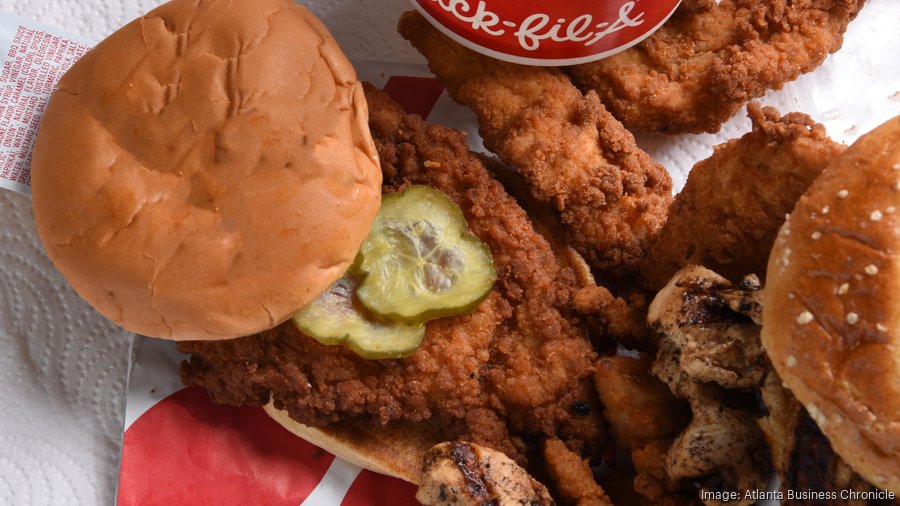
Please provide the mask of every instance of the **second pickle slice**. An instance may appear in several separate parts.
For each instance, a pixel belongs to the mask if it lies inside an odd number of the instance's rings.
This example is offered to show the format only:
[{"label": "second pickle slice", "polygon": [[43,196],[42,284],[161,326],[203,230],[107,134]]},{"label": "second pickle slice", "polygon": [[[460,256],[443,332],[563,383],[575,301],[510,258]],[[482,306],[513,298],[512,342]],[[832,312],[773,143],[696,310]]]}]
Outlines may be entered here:
[{"label": "second pickle slice", "polygon": [[490,291],[496,279],[490,249],[476,237],[467,231],[468,225],[460,208],[444,193],[425,186],[412,186],[400,193],[389,194],[382,199],[382,206],[369,235],[362,247],[355,266],[357,273],[365,276],[357,294],[361,303],[379,316],[391,320],[414,324],[437,318],[463,314],[473,310]]},{"label": "second pickle slice", "polygon": [[346,273],[324,293],[293,316],[293,322],[303,333],[326,345],[344,344],[362,357],[372,359],[400,358],[412,354],[419,346],[425,334],[425,324],[407,325],[402,323],[382,321],[367,311],[356,299],[359,280]]}]

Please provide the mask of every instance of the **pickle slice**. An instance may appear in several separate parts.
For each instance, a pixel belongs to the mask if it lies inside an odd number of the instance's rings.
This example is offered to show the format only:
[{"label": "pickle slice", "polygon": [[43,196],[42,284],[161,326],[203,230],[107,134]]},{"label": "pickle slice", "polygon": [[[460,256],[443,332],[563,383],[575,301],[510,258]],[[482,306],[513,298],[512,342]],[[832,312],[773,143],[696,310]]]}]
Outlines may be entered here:
[{"label": "pickle slice", "polygon": [[362,247],[355,266],[356,271],[365,276],[357,294],[360,302],[373,312],[385,319],[413,324],[437,318],[463,314],[473,310],[490,291],[496,279],[490,249],[476,237],[467,231],[468,225],[460,208],[443,193],[426,186],[412,186],[401,193],[389,194],[382,199],[382,206],[369,235]]},{"label": "pickle slice", "polygon": [[373,315],[362,306],[357,299],[356,294],[360,281],[349,274],[345,274],[318,298],[293,315],[292,320],[300,331],[326,345],[344,344],[354,352],[365,358],[372,359],[401,358],[412,354],[419,346],[425,334],[425,324],[409,325],[396,322],[386,322]]}]

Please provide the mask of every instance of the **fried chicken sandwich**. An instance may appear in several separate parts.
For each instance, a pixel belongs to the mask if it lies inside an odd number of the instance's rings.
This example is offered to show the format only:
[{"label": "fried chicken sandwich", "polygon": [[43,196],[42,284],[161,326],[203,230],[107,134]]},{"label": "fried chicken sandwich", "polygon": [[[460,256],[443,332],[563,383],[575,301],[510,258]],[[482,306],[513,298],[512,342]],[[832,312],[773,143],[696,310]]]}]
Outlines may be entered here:
[{"label": "fried chicken sandwich", "polygon": [[447,128],[430,124],[404,112],[384,94],[369,87],[367,93],[373,134],[383,165],[385,200],[411,186],[437,189],[458,205],[472,233],[490,248],[497,279],[483,301],[470,313],[428,321],[420,347],[407,357],[381,360],[366,359],[345,346],[328,346],[306,335],[290,322],[256,335],[233,340],[181,342],[179,348],[192,356],[181,368],[182,380],[205,387],[218,403],[262,406],[296,432],[376,470],[418,483],[425,450],[443,440],[464,440],[501,451],[521,464],[529,463],[528,450],[547,438],[559,438],[580,455],[598,455],[605,439],[599,406],[591,381],[596,355],[578,316],[571,310],[571,300],[584,285],[564,251],[555,250],[477,156],[468,152],[465,135]]}]

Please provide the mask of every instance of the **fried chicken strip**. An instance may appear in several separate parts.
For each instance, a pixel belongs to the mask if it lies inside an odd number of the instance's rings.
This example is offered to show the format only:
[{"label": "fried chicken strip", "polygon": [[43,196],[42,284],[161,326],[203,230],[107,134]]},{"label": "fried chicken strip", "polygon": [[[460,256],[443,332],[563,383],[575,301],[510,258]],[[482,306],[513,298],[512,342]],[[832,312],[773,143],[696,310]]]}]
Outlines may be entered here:
[{"label": "fried chicken strip", "polygon": [[[572,302],[574,310],[584,316],[593,335],[604,338],[610,338],[630,348],[640,347],[647,349],[650,333],[645,320],[647,302],[641,293],[633,293],[629,300],[615,296],[605,287],[598,284],[584,258],[565,241],[565,230],[556,213],[549,203],[539,201],[531,194],[523,177],[492,158],[484,156],[482,158],[491,174],[499,180],[507,190],[528,213],[534,223],[535,229],[547,239],[562,264],[572,267],[578,277],[582,287],[575,295]],[[615,345],[612,341],[606,340],[605,345]]]},{"label": "fried chicken strip", "polygon": [[627,274],[638,267],[647,246],[663,224],[671,198],[671,181],[667,172],[636,146],[633,136],[603,106],[594,92],[584,96],[560,70],[516,65],[492,59],[469,50],[449,39],[433,27],[418,13],[410,12],[402,15],[398,31],[427,58],[431,70],[446,87],[454,100],[468,106],[476,113],[485,145],[506,163],[515,166],[530,184],[532,193],[540,200],[552,202],[559,212],[570,242],[592,266],[615,275]]},{"label": "fried chicken strip", "polygon": [[550,439],[545,442],[543,452],[547,470],[556,486],[561,499],[565,500],[567,504],[573,504],[577,506],[613,506],[603,489],[595,480],[588,462],[569,450],[563,442],[557,439]]},{"label": "fried chicken strip", "polygon": [[641,496],[654,503],[677,491],[679,484],[667,478],[665,466],[667,451],[680,431],[686,428],[689,418],[686,408],[661,381],[650,373],[652,357],[642,353],[638,358],[623,356],[604,357],[597,364],[595,372],[596,387],[604,408],[604,414],[609,423],[613,439],[620,448],[630,451],[636,474],[633,481],[634,488]]},{"label": "fried chicken strip", "polygon": [[557,437],[590,455],[603,445],[603,426],[591,379],[596,356],[576,317],[569,314],[570,302],[579,285],[573,270],[560,265],[547,241],[534,230],[526,213],[489,174],[480,160],[468,151],[465,136],[448,128],[426,124],[419,117],[405,114],[383,93],[367,87],[370,123],[382,164],[386,193],[414,184],[424,184],[443,191],[461,207],[471,231],[490,247],[498,277],[492,292],[472,314],[429,322],[423,343],[414,355],[400,360],[365,360],[342,346],[325,346],[297,331],[290,322],[262,334],[228,341],[180,343],[179,349],[193,355],[181,367],[183,382],[204,386],[216,402],[235,405],[262,405],[273,399],[276,408],[286,410],[295,421],[316,427],[343,421],[382,427],[401,420],[442,429],[444,438],[467,440],[499,450],[524,464],[524,438]]},{"label": "fried chicken strip", "polygon": [[775,109],[751,104],[749,114],[753,124],[753,130],[740,138],[718,146],[711,157],[695,165],[683,190],[677,195],[665,225],[650,249],[642,268],[645,283],[654,290],[661,289],[679,269],[690,264],[704,265],[734,282],[739,282],[745,274],[755,273],[763,280],[769,254],[778,230],[799,198],[818,175],[845,147],[828,139],[823,126],[802,113],[791,113],[781,117]]},{"label": "fried chicken strip", "polygon": [[864,4],[862,0],[685,0],[671,19],[645,41],[612,57],[567,69],[574,80],[583,90],[596,91],[604,104],[629,128],[670,133],[693,132],[715,132],[746,103],[818,67],[828,55],[842,47],[844,30]]}]

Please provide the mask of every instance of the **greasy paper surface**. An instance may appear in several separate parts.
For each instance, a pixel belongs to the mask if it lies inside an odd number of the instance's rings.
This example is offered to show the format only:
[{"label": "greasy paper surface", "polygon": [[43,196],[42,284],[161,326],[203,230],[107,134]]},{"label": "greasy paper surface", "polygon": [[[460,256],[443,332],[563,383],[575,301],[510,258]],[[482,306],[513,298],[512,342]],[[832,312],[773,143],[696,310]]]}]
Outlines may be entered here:
[{"label": "greasy paper surface", "polygon": [[[44,255],[35,233],[29,197],[0,189],[0,400],[5,408],[0,413],[0,504],[112,504],[116,498],[119,446],[122,436],[126,371],[131,337],[102,320],[66,286]],[[825,124],[833,138],[847,143],[892,116],[900,114],[900,63],[896,54],[900,43],[900,8],[894,0],[870,0],[856,21],[850,25],[843,50],[829,59],[822,68],[762,100],[785,111],[802,110]],[[419,62],[417,54],[393,31],[398,14],[409,7],[404,0],[306,0],[306,4],[320,15],[353,60]],[[97,41],[124,23],[159,4],[154,0],[0,0],[0,11],[11,12]],[[747,131],[750,122],[740,114],[718,134],[693,136],[639,136],[639,141],[672,172],[679,188],[693,163],[711,153],[714,144]],[[444,94],[435,106],[434,114],[471,126],[471,114],[454,106]]]}]

